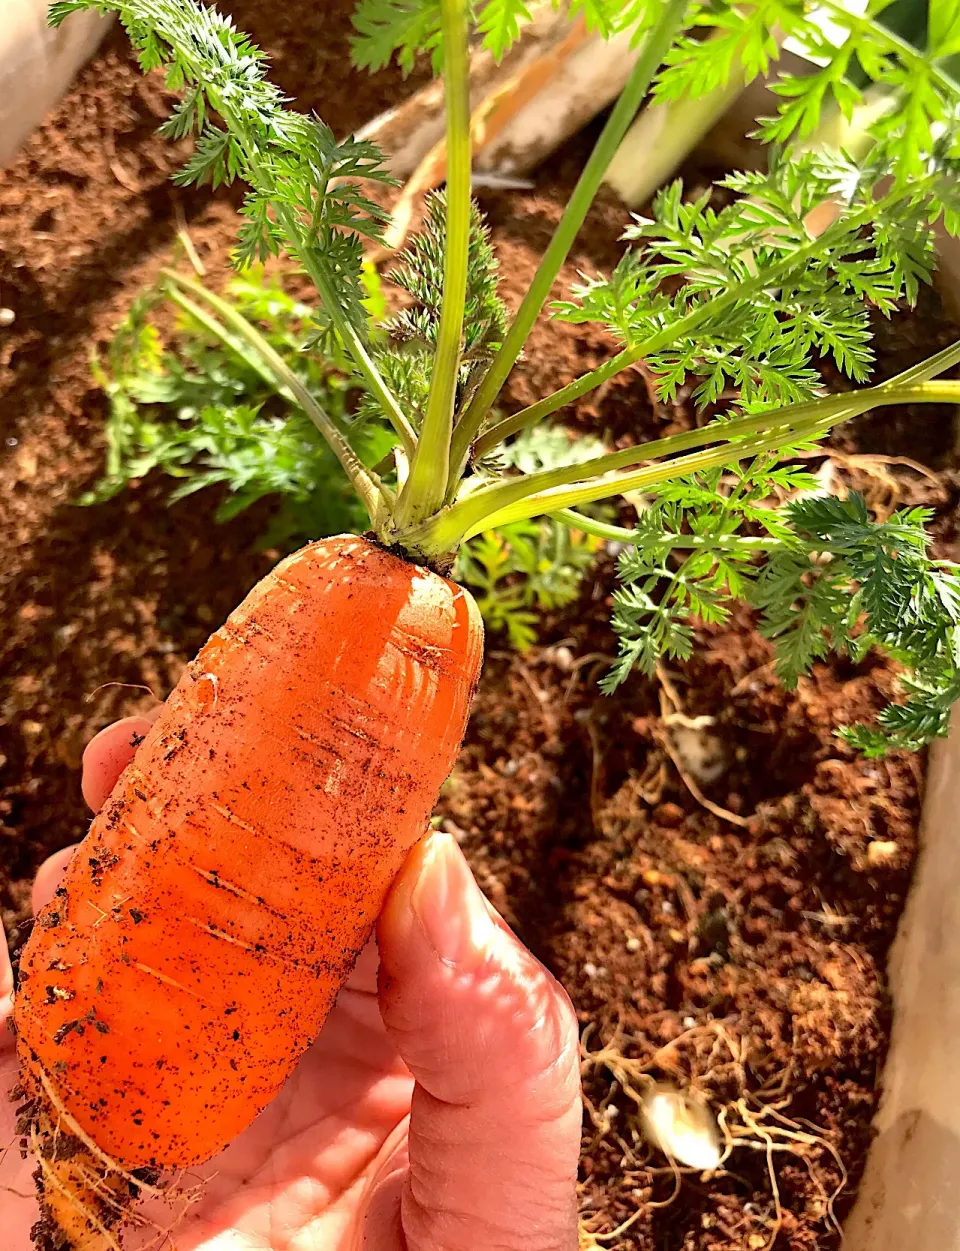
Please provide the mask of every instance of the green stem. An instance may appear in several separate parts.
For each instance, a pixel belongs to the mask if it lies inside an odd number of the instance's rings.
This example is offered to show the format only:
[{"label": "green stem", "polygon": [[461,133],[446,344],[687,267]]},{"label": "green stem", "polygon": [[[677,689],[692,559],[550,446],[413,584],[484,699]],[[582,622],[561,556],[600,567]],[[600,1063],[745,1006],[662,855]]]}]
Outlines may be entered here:
[{"label": "green stem", "polygon": [[[238,310],[233,310],[242,339],[233,334],[207,310],[179,291],[172,289],[168,292],[169,298],[208,332],[236,355],[271,388],[293,407],[303,412],[327,439],[321,421],[325,415],[309,391],[304,388],[294,373],[260,333]],[[371,480],[387,504],[392,507],[394,498],[392,490],[380,480],[376,470],[368,470],[361,464],[361,469]],[[165,269],[160,272],[174,282],[179,282],[186,286],[190,282],[174,271]],[[201,288],[211,303],[216,301],[221,309],[230,308],[205,288]]]},{"label": "green stem", "polygon": [[441,0],[446,126],[447,187],[446,202],[446,235],[441,313],[430,388],[419,441],[411,459],[409,475],[399,497],[396,518],[398,525],[408,525],[436,511],[443,503],[447,489],[454,410],[460,367],[468,272],[471,202],[470,86],[467,0]]},{"label": "green stem", "polygon": [[[521,497],[520,487],[525,486],[531,495],[540,490],[581,482],[635,465],[720,441],[729,448],[733,439],[764,434],[774,429],[796,429],[811,421],[829,420],[835,422],[864,411],[879,402],[887,403],[910,402],[919,396],[919,388],[873,388],[851,395],[830,396],[803,404],[796,404],[721,423],[595,457],[579,463],[531,473],[517,479],[510,479],[476,491],[462,502],[477,507],[484,501],[494,505],[499,499],[506,503]],[[957,385],[946,383],[926,386],[951,388]]]},{"label": "green stem", "polygon": [[876,398],[870,403],[835,416],[779,429],[765,436],[704,451],[591,482],[548,488],[533,496],[522,496],[466,528],[463,538],[468,539],[483,530],[536,516],[630,492],[650,490],[665,482],[711,469],[718,468],[791,445],[823,438],[835,424],[874,408],[900,402],[960,402],[960,384],[956,384],[950,394],[913,394],[908,396]]},{"label": "green stem", "polygon": [[[611,542],[635,545],[645,541],[645,537],[636,530],[601,521],[569,508],[563,508],[550,515],[571,529],[578,530]],[[749,550],[763,550],[773,545],[776,541],[770,538],[745,536],[735,534],[720,536],[701,536],[680,534],[670,536],[670,547],[696,550],[705,547],[741,548]]]},{"label": "green stem", "polygon": [[960,341],[958,341],[920,362],[881,384],[878,389],[908,386],[931,380],[960,362]]},{"label": "green stem", "polygon": [[[703,322],[714,319],[726,309],[761,290],[776,287],[782,278],[813,257],[821,255],[830,245],[830,231],[845,237],[871,222],[878,211],[902,199],[905,193],[901,190],[892,192],[874,204],[837,223],[825,232],[762,273],[714,298],[701,302],[681,319],[664,328],[635,346],[626,348],[600,366],[576,379],[570,384],[498,423],[479,437],[474,446],[474,458],[479,459],[505,439],[580,398],[622,371],[696,330]],[[919,193],[916,187],[910,191],[911,198]]]},{"label": "green stem", "polygon": [[178,290],[170,289],[167,293],[169,299],[214,338],[231,351],[269,387],[294,406],[300,407],[293,393],[264,362],[259,353],[250,349],[246,343],[233,334],[208,311]]},{"label": "green stem", "polygon": [[649,490],[663,483],[698,472],[719,467],[810,437],[811,431],[824,432],[829,428],[822,423],[810,423],[800,429],[780,428],[773,434],[684,456],[599,480],[546,489],[534,495],[523,495],[518,492],[512,500],[504,500],[500,508],[492,512],[465,509],[456,516],[454,510],[437,516],[431,535],[426,541],[418,536],[418,550],[429,553],[434,542],[438,551],[445,551],[481,532],[534,516],[550,514],[563,509],[629,492]]},{"label": "green stem", "polygon": [[636,531],[589,517],[572,509],[561,509],[552,514],[553,518],[571,529],[577,530],[611,542],[633,543],[638,541]]},{"label": "green stem", "polygon": [[[391,493],[375,474],[367,470],[338,429],[282,358],[268,342],[237,309],[203,286],[169,269],[160,272],[172,284],[202,300],[217,312],[229,328],[256,353],[263,365],[256,370],[265,378],[264,369],[272,375],[271,382],[282,395],[299,408],[309,417],[337,457],[348,478],[360,497],[374,526],[382,524],[385,510],[391,505]],[[231,336],[224,336],[220,325],[191,300],[173,291],[171,297],[237,352],[239,348]],[[250,360],[244,352],[243,359]]]},{"label": "green stem", "polygon": [[643,353],[636,349],[626,348],[597,368],[579,377],[565,387],[528,406],[493,426],[476,440],[474,447],[474,460],[478,460],[507,438],[536,423],[556,411],[576,401],[620,372],[632,366],[640,359]]},{"label": "green stem", "polygon": [[[931,402],[960,402],[960,383],[926,383],[914,387],[894,386],[892,382],[851,395],[830,397],[805,405],[796,405],[725,424],[723,436],[755,430],[756,436],[624,473],[610,471],[648,458],[650,444],[601,457],[577,465],[531,474],[472,492],[437,516],[419,533],[410,537],[424,553],[449,551],[462,540],[491,527],[631,491],[649,489],[665,481],[739,461],[750,456],[823,435],[834,425],[876,407],[900,403]],[[939,355],[938,365],[927,361],[923,367],[943,370],[956,359],[960,344]],[[676,451],[680,443],[696,435],[701,444],[722,434],[716,427],[671,440]],[[589,472],[603,472],[606,476],[583,480]],[[756,428],[762,420],[766,430]]]},{"label": "green stem", "polygon": [[682,27],[688,0],[666,0],[657,24],[647,36],[635,67],[583,171],[525,297],[494,360],[491,364],[455,430],[452,453],[453,476],[458,478],[474,439],[518,358],[588,212],[610,163],[616,153],[677,33]]}]

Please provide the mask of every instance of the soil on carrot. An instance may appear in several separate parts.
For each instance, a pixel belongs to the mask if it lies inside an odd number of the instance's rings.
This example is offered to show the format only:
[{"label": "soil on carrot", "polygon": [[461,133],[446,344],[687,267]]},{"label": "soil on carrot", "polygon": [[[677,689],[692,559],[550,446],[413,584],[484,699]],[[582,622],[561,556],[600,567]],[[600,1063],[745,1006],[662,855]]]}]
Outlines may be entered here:
[{"label": "soil on carrot", "polygon": [[[895,687],[887,662],[821,664],[790,694],[773,678],[770,651],[743,614],[724,630],[701,630],[695,658],[652,681],[635,677],[612,699],[600,697],[595,681],[615,647],[608,623],[614,558],[605,553],[574,607],[544,620],[539,645],[517,656],[493,636],[464,751],[437,813],[461,841],[489,897],[570,991],[586,1034],[586,1118],[581,1197],[586,1229],[601,1235],[631,1222],[608,1246],[667,1249],[832,1248],[863,1164],[890,1018],[883,968],[910,878],[922,792],[923,759],[897,754],[878,762],[859,759],[833,737],[837,724],[870,717]],[[56,114],[0,179],[0,303],[16,316],[0,333],[0,574],[2,682],[0,713],[0,903],[9,941],[16,947],[28,925],[30,879],[44,855],[83,836],[87,823],[77,776],[84,742],[105,723],[164,697],[193,653],[277,556],[256,549],[268,506],[216,527],[213,491],[168,509],[165,483],[149,480],[106,505],[84,510],[72,504],[102,467],[104,405],[87,362],[144,283],[166,262],[181,220],[216,283],[234,230],[233,195],[175,191],[167,177],[183,155],[153,134],[167,104],[161,82],[141,78],[122,38],[114,33]],[[386,72],[359,88],[347,66],[348,0],[274,7],[238,0],[226,7],[273,53],[277,81],[344,133],[417,85]],[[888,412],[837,437],[836,483],[864,489],[877,507],[926,503],[945,554],[955,550],[957,487],[951,412]],[[717,1177],[678,1173],[639,1137],[635,1101],[655,1079],[695,1086],[723,1116],[734,1149]],[[502,263],[507,298],[516,303],[584,158],[582,138],[551,160],[529,193],[482,193]],[[621,445],[686,428],[697,419],[686,391],[668,405],[652,404],[641,374],[619,376],[567,417]],[[529,402],[606,357],[611,345],[599,329],[539,325],[505,399],[512,408]],[[879,376],[889,376],[956,336],[930,295],[919,313],[881,325]],[[627,210],[608,194],[598,202],[561,279],[615,264]],[[706,185],[710,170],[691,166],[691,187]]]}]

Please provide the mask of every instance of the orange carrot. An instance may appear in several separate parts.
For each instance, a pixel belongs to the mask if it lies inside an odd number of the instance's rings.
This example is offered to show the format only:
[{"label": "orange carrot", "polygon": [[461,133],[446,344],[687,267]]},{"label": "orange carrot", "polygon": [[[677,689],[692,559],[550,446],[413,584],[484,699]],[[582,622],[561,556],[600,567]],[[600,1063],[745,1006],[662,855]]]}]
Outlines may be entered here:
[{"label": "orange carrot", "polygon": [[161,1170],[194,1164],[216,1155],[274,1097],[317,1033],[364,944],[404,855],[419,837],[458,752],[481,659],[482,625],[470,594],[431,571],[411,565],[360,538],[342,536],[310,545],[281,564],[259,584],[192,662],[77,852],[57,896],[41,913],[21,961],[15,1016],[27,1108],[22,1123],[40,1158],[46,1218],[77,1247],[115,1246],[108,1232],[119,1220],[117,1183],[104,1198],[103,1177],[148,1180]]}]

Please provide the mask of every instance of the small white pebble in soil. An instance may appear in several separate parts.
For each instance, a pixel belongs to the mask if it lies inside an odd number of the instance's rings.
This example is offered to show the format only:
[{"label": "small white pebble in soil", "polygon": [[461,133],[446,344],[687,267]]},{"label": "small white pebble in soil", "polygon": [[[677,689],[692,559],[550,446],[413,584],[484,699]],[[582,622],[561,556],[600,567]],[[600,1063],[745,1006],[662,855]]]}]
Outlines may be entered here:
[{"label": "small white pebble in soil", "polygon": [[635,952],[639,950],[641,946],[641,942],[640,939],[634,936],[629,936],[626,940],[626,947],[629,952]]},{"label": "small white pebble in soil", "polygon": [[[689,725],[673,725],[671,732],[675,748],[686,770],[702,785],[707,785],[722,776],[730,765],[725,743],[718,736],[708,733],[702,724],[697,724],[702,718],[692,718]],[[704,718],[711,723],[712,718]]]},{"label": "small white pebble in soil", "polygon": [[666,1084],[658,1084],[643,1097],[642,1108],[644,1133],[648,1140],[670,1158],[690,1167],[702,1170],[712,1170],[719,1166],[722,1155],[719,1134],[714,1116],[706,1103],[691,1093],[680,1091]]},{"label": "small white pebble in soil", "polygon": [[675,911],[675,907],[671,901],[666,900],[661,903],[661,911],[666,915],[674,915]]},{"label": "small white pebble in soil", "polygon": [[691,1016],[687,1016],[681,1019],[684,1029],[692,1029],[696,1024],[696,1019]]},{"label": "small white pebble in soil", "polygon": [[16,315],[14,310],[3,306],[0,310],[0,327],[9,327],[16,321]]}]

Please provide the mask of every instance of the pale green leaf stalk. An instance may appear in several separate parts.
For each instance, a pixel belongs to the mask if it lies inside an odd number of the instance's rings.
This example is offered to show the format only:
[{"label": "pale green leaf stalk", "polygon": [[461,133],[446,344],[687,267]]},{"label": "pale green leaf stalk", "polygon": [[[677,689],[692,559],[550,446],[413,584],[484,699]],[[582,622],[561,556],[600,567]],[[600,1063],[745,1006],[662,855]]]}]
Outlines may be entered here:
[{"label": "pale green leaf stalk", "polygon": [[[704,95],[693,95],[663,103],[649,103],[626,133],[611,162],[604,179],[630,208],[639,208],[675,173],[712,127],[720,120],[744,89],[744,68],[739,61],[727,81]],[[715,33],[708,40],[708,45],[719,38]]]},{"label": "pale green leaf stalk", "polygon": [[[251,350],[249,358],[261,374],[272,375],[279,390],[308,416],[336,455],[345,473],[364,504],[373,525],[381,524],[393,496],[373,471],[366,470],[353,450],[324,411],[286,364],[282,358],[243,316],[228,303],[198,283],[171,270],[164,270],[164,275],[174,286],[192,294],[212,307],[229,329]],[[217,322],[198,305],[178,294],[175,289],[173,298],[213,333],[232,346],[232,341]]]},{"label": "pale green leaf stalk", "polygon": [[399,497],[395,521],[399,530],[437,511],[446,496],[457,384],[461,359],[461,343],[468,272],[471,208],[470,84],[466,0],[441,0],[443,45],[445,49],[444,76],[446,110],[447,162],[446,228],[442,309],[429,396],[418,445],[413,452],[409,474]]},{"label": "pale green leaf stalk", "polygon": [[[430,542],[442,548],[487,528],[631,492],[652,490],[662,483],[781,448],[788,448],[822,436],[840,422],[884,406],[923,403],[960,403],[960,382],[892,387],[888,384],[849,396],[830,397],[791,409],[774,410],[753,418],[736,420],[661,441],[656,462],[624,474],[615,473],[626,466],[649,460],[648,444],[612,453],[581,464],[529,475],[518,481],[509,480],[466,496],[432,524]],[[719,438],[725,439],[718,447],[669,460],[665,454]]]}]

